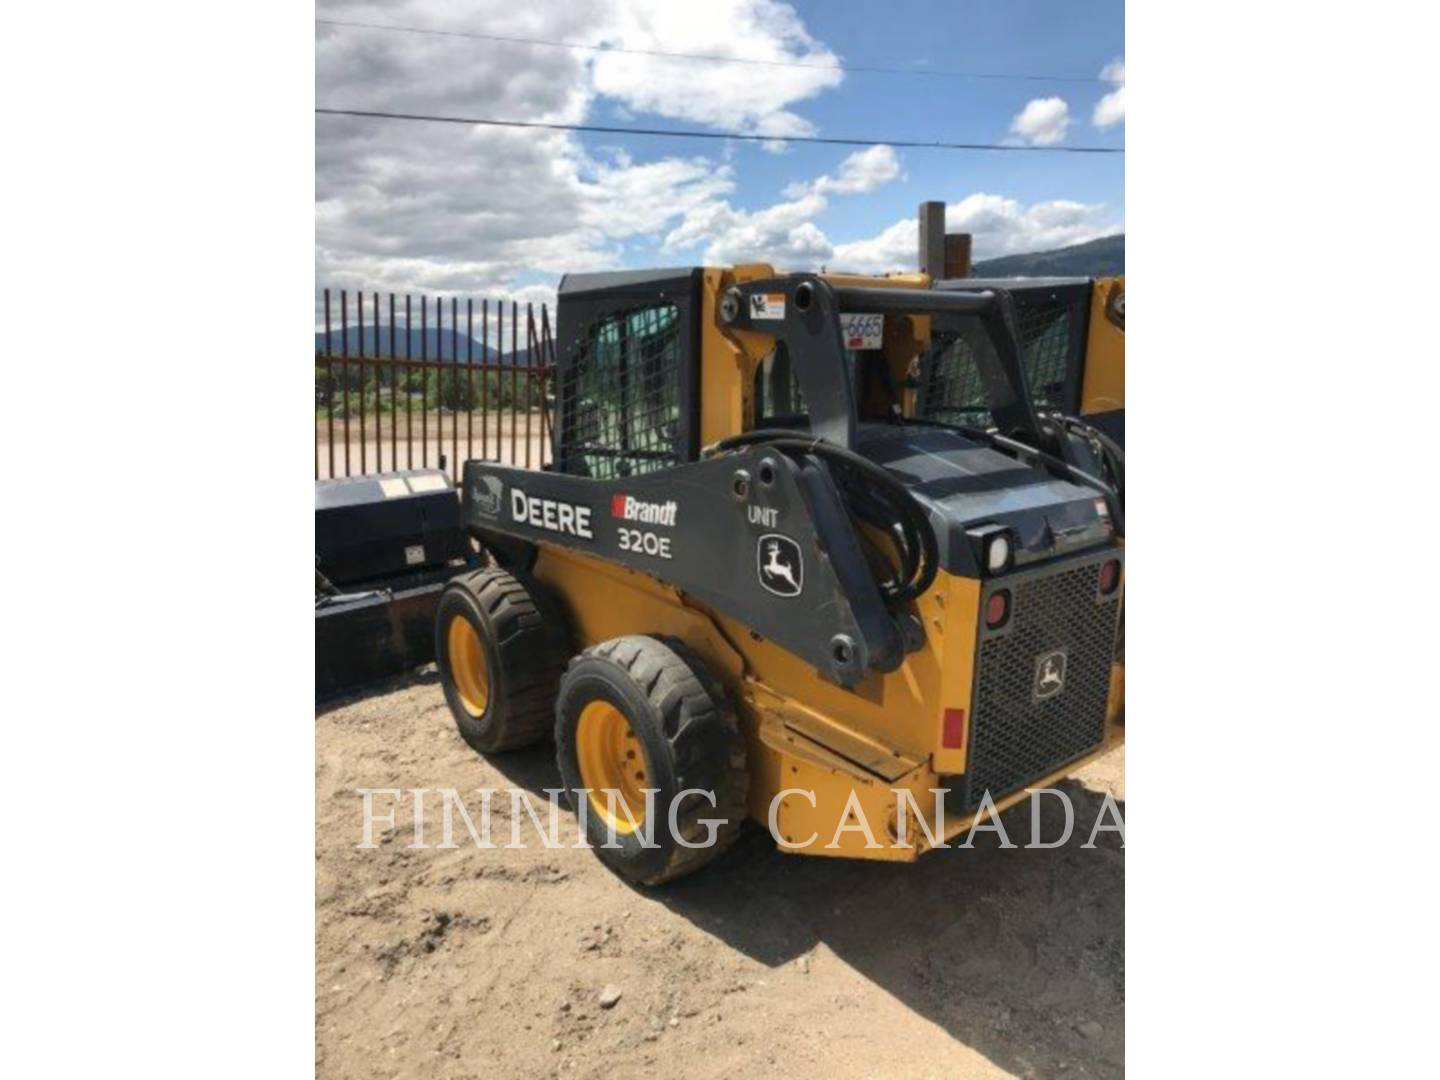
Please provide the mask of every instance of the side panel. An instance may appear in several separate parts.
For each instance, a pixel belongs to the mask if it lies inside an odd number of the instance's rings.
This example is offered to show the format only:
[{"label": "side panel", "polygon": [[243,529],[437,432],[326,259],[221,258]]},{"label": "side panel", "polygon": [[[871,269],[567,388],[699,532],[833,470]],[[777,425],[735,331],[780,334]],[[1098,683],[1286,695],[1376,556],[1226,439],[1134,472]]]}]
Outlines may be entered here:
[{"label": "side panel", "polygon": [[1080,413],[1117,439],[1123,446],[1123,433],[1125,362],[1125,340],[1123,324],[1124,277],[1097,280],[1093,293]]},{"label": "side panel", "polygon": [[[723,682],[738,711],[747,741],[751,779],[750,812],[755,821],[766,824],[772,799],[787,788],[803,788],[816,793],[813,806],[807,797],[786,796],[776,809],[780,834],[796,843],[816,834],[806,853],[900,860],[914,859],[918,846],[893,846],[887,832],[894,820],[895,788],[910,788],[928,817],[933,816],[930,789],[945,786],[930,768],[929,753],[938,742],[941,719],[928,704],[937,700],[969,701],[970,664],[974,648],[973,595],[979,583],[942,575],[942,584],[920,601],[928,629],[926,647],[908,656],[898,671],[866,678],[852,693],[815,678],[813,668],[745,626],[644,573],[542,541],[532,571],[565,611],[577,651],[600,641],[631,633],[666,634],[684,639]],[[845,832],[836,848],[826,848],[845,819],[845,807],[853,791],[882,848],[867,848],[860,832]]]},{"label": "side panel", "polygon": [[[750,632],[747,626],[718,613],[715,622],[745,658],[747,674],[777,697],[817,714],[858,737],[890,746],[894,755],[921,761],[933,759],[937,771],[962,772],[965,766],[964,746],[947,751],[940,746],[945,707],[968,709],[971,698],[979,582],[941,573],[935,586],[916,603],[925,631],[925,646],[906,656],[896,671],[866,677],[850,691],[814,679],[812,669],[785,650]],[[805,734],[857,762],[860,756],[846,749],[841,738],[829,735],[821,726],[805,726]]]},{"label": "side panel", "polygon": [[720,632],[708,614],[687,604],[682,592],[646,574],[547,544],[541,544],[531,573],[549,592],[565,613],[567,624],[576,634],[575,651],[615,637],[639,633],[669,635],[683,639],[733,692],[743,671],[743,659]]}]

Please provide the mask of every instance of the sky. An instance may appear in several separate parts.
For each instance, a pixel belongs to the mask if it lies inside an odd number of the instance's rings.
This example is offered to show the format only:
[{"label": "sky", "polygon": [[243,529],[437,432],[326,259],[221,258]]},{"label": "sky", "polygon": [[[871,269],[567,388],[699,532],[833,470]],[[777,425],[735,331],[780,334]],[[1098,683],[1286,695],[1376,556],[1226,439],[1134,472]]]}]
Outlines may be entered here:
[{"label": "sky", "polygon": [[[914,148],[817,146],[785,141],[787,135],[1071,146],[1124,146],[1124,13],[1122,0],[850,0],[709,0],[705,4],[658,0],[410,0],[382,3],[322,2],[316,19],[471,32],[618,49],[701,54],[780,63],[731,63],[316,24],[316,104],[322,107],[557,122],[742,132],[775,137],[766,141],[692,140],[316,116],[316,286],[552,302],[560,274],[573,271],[764,261],[781,268],[881,272],[916,268],[916,209],[922,200],[945,200],[949,230],[973,233],[975,259],[1053,248],[1124,230],[1124,155],[961,152]],[[962,78],[935,72],[975,72],[1066,77],[1025,80]],[[835,70],[836,66],[902,68],[902,74]]]}]

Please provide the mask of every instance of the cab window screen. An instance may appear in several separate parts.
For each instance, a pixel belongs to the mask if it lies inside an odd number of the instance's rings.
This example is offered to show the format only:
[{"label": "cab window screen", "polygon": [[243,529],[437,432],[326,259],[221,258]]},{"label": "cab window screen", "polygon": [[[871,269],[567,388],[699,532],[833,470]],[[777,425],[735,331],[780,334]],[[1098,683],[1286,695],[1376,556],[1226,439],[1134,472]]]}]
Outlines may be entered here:
[{"label": "cab window screen", "polygon": [[559,453],[560,471],[603,480],[644,474],[679,463],[681,347],[678,308],[671,303],[630,309],[605,316],[591,326],[577,354],[564,371],[560,393],[564,429]]},{"label": "cab window screen", "polygon": [[[987,339],[967,331],[957,335],[954,331],[936,334],[922,364],[922,391],[918,413],[928,419],[985,427],[992,423],[976,362],[976,348],[992,349]],[[1017,333],[1021,362],[1035,409],[1046,411],[1064,409],[1068,374],[1071,366],[1072,303],[1047,297],[1016,297]]]},{"label": "cab window screen", "polygon": [[923,418],[953,424],[984,427],[992,423],[977,360],[977,349],[993,349],[978,323],[971,331],[944,330],[935,332],[928,349],[921,360],[921,380],[919,413]]},{"label": "cab window screen", "polygon": [[1069,304],[1055,300],[1042,301],[1017,305],[1018,332],[1024,369],[1036,409],[1047,410],[1063,409],[1071,345],[1071,313]]}]

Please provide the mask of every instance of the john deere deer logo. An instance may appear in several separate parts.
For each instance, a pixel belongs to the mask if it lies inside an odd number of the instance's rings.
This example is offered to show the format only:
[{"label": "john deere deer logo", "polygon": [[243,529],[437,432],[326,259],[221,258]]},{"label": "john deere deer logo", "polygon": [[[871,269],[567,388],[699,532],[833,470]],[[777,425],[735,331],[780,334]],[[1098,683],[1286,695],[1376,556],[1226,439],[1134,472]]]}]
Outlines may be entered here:
[{"label": "john deere deer logo", "polygon": [[1043,700],[1054,696],[1063,690],[1065,683],[1067,652],[1064,648],[1043,653],[1037,658],[1033,691],[1035,700]]},{"label": "john deere deer logo", "polygon": [[788,598],[800,595],[803,584],[803,562],[799,545],[793,539],[774,533],[761,536],[757,543],[757,560],[758,574],[761,585],[773,594]]}]

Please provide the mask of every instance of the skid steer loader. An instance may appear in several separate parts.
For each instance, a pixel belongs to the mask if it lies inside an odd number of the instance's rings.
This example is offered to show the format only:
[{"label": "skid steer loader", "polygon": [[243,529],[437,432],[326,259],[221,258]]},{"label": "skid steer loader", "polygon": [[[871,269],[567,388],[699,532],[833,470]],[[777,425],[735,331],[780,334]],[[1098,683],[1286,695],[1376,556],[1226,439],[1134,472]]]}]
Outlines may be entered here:
[{"label": "skid steer loader", "polygon": [[[1036,415],[1017,343],[1014,299],[1001,287],[935,290],[927,276],[780,275],[767,265],[568,275],[559,288],[553,467],[540,472],[469,460],[463,468],[462,520],[495,564],[453,580],[439,603],[435,638],[443,689],[462,736],[479,752],[499,752],[554,736],[561,777],[596,854],[628,880],[655,885],[701,867],[729,845],[747,817],[767,824],[784,851],[909,861],[1122,741],[1116,648],[1123,579],[1123,510],[1102,454],[1081,430]],[[973,362],[984,390],[987,426],[957,422],[947,414],[942,368]]]}]

